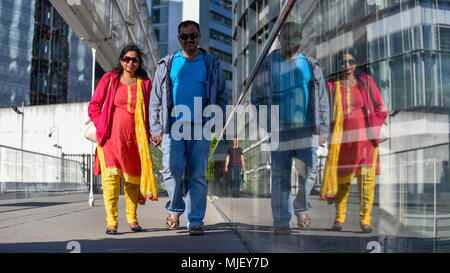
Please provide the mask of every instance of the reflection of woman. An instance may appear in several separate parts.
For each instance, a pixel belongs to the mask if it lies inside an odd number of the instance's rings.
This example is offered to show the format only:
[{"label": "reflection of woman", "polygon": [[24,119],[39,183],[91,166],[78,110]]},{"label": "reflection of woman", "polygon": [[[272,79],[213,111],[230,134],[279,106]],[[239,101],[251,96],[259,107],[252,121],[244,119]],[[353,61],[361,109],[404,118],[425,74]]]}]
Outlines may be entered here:
[{"label": "reflection of woman", "polygon": [[94,168],[94,174],[99,175],[101,170],[104,202],[107,216],[107,234],[116,234],[118,225],[117,216],[117,210],[120,187],[120,178],[124,180],[124,190],[126,201],[126,211],[127,221],[132,231],[137,232],[142,230],[137,221],[136,214],[138,202],[143,204],[146,197],[156,201],[157,197],[155,180],[149,147],[149,140],[148,111],[151,88],[151,83],[143,67],[143,62],[139,48],[133,45],[129,45],[122,50],[118,66],[103,76],[96,89],[88,109],[89,115],[97,130],[96,168]]},{"label": "reflection of woman", "polygon": [[[327,161],[327,171],[331,173],[330,169],[335,161],[335,171],[337,186],[337,192],[334,198],[336,205],[336,217],[332,229],[340,231],[343,227],[351,181],[356,177],[358,181],[358,186],[360,202],[360,224],[362,231],[368,233],[372,232],[371,223],[371,212],[374,196],[375,176],[379,174],[378,146],[380,129],[387,114],[381,95],[372,77],[359,71],[356,66],[356,61],[353,53],[343,53],[340,57],[341,80],[328,83],[331,95],[334,110],[333,117],[333,132],[329,155]],[[331,174],[326,172],[325,179]],[[323,198],[330,199],[330,195]]]}]

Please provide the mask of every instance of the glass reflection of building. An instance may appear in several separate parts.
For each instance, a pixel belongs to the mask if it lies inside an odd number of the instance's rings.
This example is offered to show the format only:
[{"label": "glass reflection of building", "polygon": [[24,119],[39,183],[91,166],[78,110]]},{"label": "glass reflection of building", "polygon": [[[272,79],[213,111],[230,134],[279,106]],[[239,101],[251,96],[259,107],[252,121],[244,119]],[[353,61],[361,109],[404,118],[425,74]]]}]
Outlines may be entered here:
[{"label": "glass reflection of building", "polygon": [[1,53],[3,62],[0,66],[2,76],[0,80],[0,107],[8,107],[12,105],[19,105],[23,102],[27,105],[33,105],[89,101],[91,95],[92,59],[90,52],[79,39],[50,3],[44,0],[28,1],[20,0],[18,1],[0,1],[0,11]]},{"label": "glass reflection of building", "polygon": [[[385,122],[390,139],[380,145],[381,176],[377,177],[375,201],[376,210],[373,216],[377,236],[390,236],[426,238],[441,238],[449,236],[449,210],[448,197],[450,193],[449,158],[449,136],[450,82],[449,73],[450,1],[436,0],[362,0],[244,1],[234,1],[233,37],[234,41],[233,52],[234,73],[233,88],[233,103],[238,101],[249,78],[259,57],[267,43],[271,32],[286,2],[295,2],[286,21],[295,21],[303,26],[301,50],[304,54],[318,59],[328,81],[337,78],[339,67],[338,53],[351,48],[357,49],[359,66],[374,78],[389,112]],[[270,167],[271,163],[270,154],[259,149],[262,140],[256,141],[242,140],[240,144],[246,157],[248,182],[243,185],[242,190],[253,202],[245,213],[235,209],[243,205],[240,200],[225,200],[217,201],[219,207],[233,221],[240,219],[251,219],[247,224],[263,225],[270,224],[263,211],[268,209],[263,198],[271,195]],[[228,182],[223,175],[222,165],[229,141],[221,141],[216,148],[214,156],[216,162],[215,179],[210,188],[211,194],[220,193]],[[391,248],[398,252],[414,251],[415,245],[403,242]],[[242,96],[241,105],[245,107],[250,101],[250,90]],[[280,46],[276,37],[268,53]],[[330,228],[333,218],[331,218],[319,228]],[[325,153],[319,163],[319,170],[323,171]],[[294,173],[291,180],[294,193],[296,180]],[[243,135],[248,137],[248,130],[250,121],[246,121],[246,130]],[[334,206],[328,206],[327,210],[334,212]],[[310,198],[316,200],[317,192]],[[357,192],[353,183],[352,192]],[[321,181],[320,174],[316,183]],[[321,215],[315,216],[323,220]],[[273,250],[277,243],[273,242]],[[317,206],[327,207],[323,204]]]}]

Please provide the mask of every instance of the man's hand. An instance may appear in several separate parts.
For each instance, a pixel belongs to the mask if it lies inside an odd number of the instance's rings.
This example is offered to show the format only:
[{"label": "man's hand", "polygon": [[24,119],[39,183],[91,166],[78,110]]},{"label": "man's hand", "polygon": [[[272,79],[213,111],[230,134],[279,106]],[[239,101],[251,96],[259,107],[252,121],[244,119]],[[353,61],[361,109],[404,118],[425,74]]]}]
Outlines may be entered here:
[{"label": "man's hand", "polygon": [[323,135],[319,135],[319,144],[321,147],[325,147],[325,145],[327,141],[327,136]]},{"label": "man's hand", "polygon": [[228,171],[228,167],[225,167],[224,170],[227,174]]},{"label": "man's hand", "polygon": [[153,137],[152,136],[152,141],[155,147],[159,145],[161,143],[162,139],[162,134],[159,134],[157,135]]}]

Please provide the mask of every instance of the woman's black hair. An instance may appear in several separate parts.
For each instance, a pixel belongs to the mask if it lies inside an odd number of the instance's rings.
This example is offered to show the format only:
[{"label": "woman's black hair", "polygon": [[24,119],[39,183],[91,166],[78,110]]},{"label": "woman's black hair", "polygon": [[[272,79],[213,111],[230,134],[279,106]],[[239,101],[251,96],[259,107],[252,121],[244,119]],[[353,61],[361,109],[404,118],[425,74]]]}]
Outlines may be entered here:
[{"label": "woman's black hair", "polygon": [[142,56],[141,51],[137,45],[131,44],[124,47],[121,52],[118,60],[118,64],[112,69],[114,70],[118,70],[119,72],[119,79],[123,72],[123,68],[121,64],[121,61],[125,54],[130,51],[134,51],[137,53],[137,57],[139,61],[139,65],[135,73],[136,76],[140,76],[143,78],[148,78],[148,75],[144,68],[144,62]]}]

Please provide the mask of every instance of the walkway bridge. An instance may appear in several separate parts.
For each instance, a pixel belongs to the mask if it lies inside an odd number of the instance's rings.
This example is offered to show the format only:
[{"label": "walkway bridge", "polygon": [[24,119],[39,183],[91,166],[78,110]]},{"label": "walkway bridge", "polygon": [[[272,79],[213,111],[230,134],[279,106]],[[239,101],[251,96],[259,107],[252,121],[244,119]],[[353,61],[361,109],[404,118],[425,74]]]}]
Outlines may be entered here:
[{"label": "walkway bridge", "polygon": [[158,47],[151,24],[149,9],[145,0],[50,0],[51,3],[76,34],[88,48],[95,49],[94,53],[97,61],[105,71],[111,70],[117,63],[117,58],[121,49],[127,44],[133,43],[139,46],[142,50],[144,62],[151,76],[154,73],[159,56],[159,51]]}]

